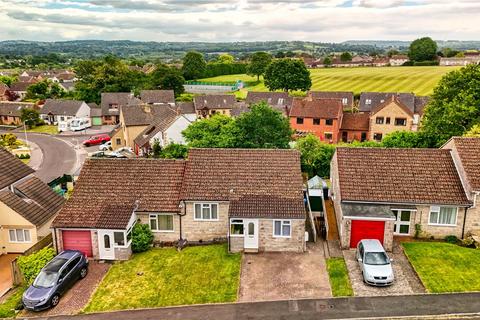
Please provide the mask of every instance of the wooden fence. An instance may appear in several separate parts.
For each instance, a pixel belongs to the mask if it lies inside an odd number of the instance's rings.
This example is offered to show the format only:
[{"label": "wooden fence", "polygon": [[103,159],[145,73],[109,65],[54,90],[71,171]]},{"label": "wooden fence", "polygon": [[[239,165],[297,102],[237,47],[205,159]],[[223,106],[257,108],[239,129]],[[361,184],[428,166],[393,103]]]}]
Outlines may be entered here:
[{"label": "wooden fence", "polygon": [[[50,233],[32,246],[19,256],[27,256],[32,254],[46,247],[49,247],[53,245],[53,238],[51,233]],[[18,257],[11,262],[12,279],[13,285],[19,285],[23,283],[24,281],[23,276],[17,262]]]}]

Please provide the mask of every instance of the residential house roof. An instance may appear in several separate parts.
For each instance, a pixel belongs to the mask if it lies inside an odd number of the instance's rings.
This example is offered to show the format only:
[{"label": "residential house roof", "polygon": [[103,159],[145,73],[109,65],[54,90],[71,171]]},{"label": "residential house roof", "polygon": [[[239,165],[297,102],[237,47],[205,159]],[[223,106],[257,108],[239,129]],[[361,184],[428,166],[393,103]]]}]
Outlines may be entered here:
[{"label": "residential house roof", "polygon": [[122,106],[121,109],[125,126],[147,126],[155,122],[164,118],[173,111],[169,104],[163,104],[161,105],[150,105],[128,106]]},{"label": "residential house roof", "polygon": [[229,217],[250,218],[305,218],[305,209],[303,201],[300,197],[294,198],[289,198],[265,195],[246,195],[238,198],[234,198],[230,201],[229,210]]},{"label": "residential house roof", "polygon": [[371,115],[373,115],[392,103],[394,103],[406,113],[413,117],[414,111],[407,106],[400,100],[398,96],[394,95],[391,95],[383,102],[379,104],[372,108],[371,113]]},{"label": "residential house roof", "polygon": [[429,103],[430,99],[430,97],[428,96],[415,96],[414,105],[414,113],[416,114],[423,115],[425,107]]},{"label": "residential house roof", "polygon": [[9,87],[5,84],[2,82],[0,82],[0,96],[2,96],[6,94],[9,89]]},{"label": "residential house roof", "polygon": [[480,138],[476,137],[453,137],[452,139],[454,143],[456,148],[469,185],[473,191],[480,191]]},{"label": "residential house roof", "polygon": [[16,102],[1,102],[0,100],[0,116],[9,116],[20,117],[22,109],[29,108],[34,108],[34,104],[32,103]]},{"label": "residential house roof", "polygon": [[93,102],[89,103],[87,103],[90,108],[90,113],[91,117],[101,117],[102,115],[102,111],[101,107],[97,104]]},{"label": "residential house roof", "polygon": [[199,110],[207,108],[208,109],[231,109],[235,106],[236,99],[234,95],[226,94],[213,94],[211,95],[202,95],[194,97],[194,101],[195,109]]},{"label": "residential house roof", "polygon": [[43,106],[40,110],[40,114],[47,114],[60,115],[75,116],[80,108],[85,102],[84,101],[72,100],[51,99],[47,99]]},{"label": "residential house roof", "polygon": [[287,92],[255,92],[249,91],[246,98],[245,102],[249,105],[258,103],[263,101],[272,106],[276,106],[278,105],[285,106],[292,102]]},{"label": "residential house roof", "polygon": [[24,82],[33,83],[35,82],[35,78],[31,76],[18,76],[18,82]]},{"label": "residential house roof", "polygon": [[239,101],[241,102],[236,102],[233,108],[231,109],[230,114],[233,117],[237,117],[244,113],[249,112],[250,110],[249,106],[243,101]]},{"label": "residential house roof", "polygon": [[172,124],[179,116],[177,112],[171,108],[165,107],[161,115],[151,124],[146,127],[134,140],[134,142],[137,146],[142,147],[148,143],[154,136],[160,132],[163,132],[169,128]]},{"label": "residential house roof", "polygon": [[58,74],[54,76],[61,81],[70,81],[75,79],[76,77],[77,76],[73,73],[69,72],[63,72]]},{"label": "residential house roof", "polygon": [[330,91],[309,91],[308,95],[312,98],[315,99],[338,99],[342,100],[342,104],[343,103],[343,99],[346,99],[346,103],[344,103],[344,107],[353,107],[354,97],[354,96],[353,92]]},{"label": "residential house roof", "polygon": [[353,113],[349,112],[344,112],[343,114],[341,126],[340,130],[364,131],[369,131],[370,121],[370,114],[366,112],[357,112]]},{"label": "residential house roof", "polygon": [[398,100],[404,104],[413,114],[415,110],[415,95],[412,93],[403,93],[381,92],[362,92],[360,96],[359,111],[365,112],[369,112],[383,103],[393,96],[396,96]]},{"label": "residential house roof", "polygon": [[56,193],[46,184],[37,178],[33,176],[14,185],[14,191],[7,189],[0,191],[0,201],[4,203],[34,225],[41,226],[50,220],[60,209],[64,202],[64,198]]},{"label": "residential house roof", "polygon": [[185,160],[151,159],[133,158],[135,159],[86,159],[76,184],[74,193],[61,210],[51,226],[56,227],[76,227],[89,228],[122,229],[126,227],[137,204],[138,204],[137,212],[169,212],[174,213],[179,212],[180,192],[185,164]]},{"label": "residential house roof", "polygon": [[290,113],[290,117],[318,118],[331,119],[338,119],[342,117],[343,107],[341,99],[315,99],[311,100],[307,99],[294,99],[293,105]]},{"label": "residential house roof", "polygon": [[35,172],[32,169],[6,150],[0,147],[0,190],[23,178]]},{"label": "residential house roof", "polygon": [[141,99],[143,103],[150,104],[164,104],[175,103],[175,98],[174,91],[172,90],[143,90],[141,91],[140,92],[140,99]]},{"label": "residential house roof", "polygon": [[365,217],[387,219],[395,219],[395,217],[390,206],[383,204],[375,204],[353,203],[341,203],[342,212],[343,216],[352,217]]},{"label": "residential house roof", "polygon": [[71,91],[75,88],[75,84],[77,83],[73,82],[61,82],[57,84],[62,88],[67,91]]},{"label": "residential house roof", "polygon": [[142,101],[134,96],[131,92],[105,92],[101,94],[101,101],[102,115],[119,115],[119,110],[121,106],[141,105]]},{"label": "residential house roof", "polygon": [[[231,214],[238,216],[248,216],[252,214],[248,209],[255,206],[266,209],[273,215],[290,215],[294,217],[305,217],[303,198],[303,184],[300,166],[300,155],[298,151],[294,150],[264,149],[200,149],[192,148],[189,153],[186,166],[181,198],[185,200],[224,201],[234,201]],[[260,203],[266,198],[280,203],[268,205]],[[285,208],[287,202],[291,207],[285,212],[279,208]],[[276,214],[274,208],[279,209]]]},{"label": "residential house roof", "polygon": [[407,60],[410,58],[406,55],[393,55],[389,58],[391,59],[396,60]]},{"label": "residential house roof", "polygon": [[26,92],[28,87],[33,83],[30,82],[13,82],[10,87],[10,91],[17,92]]},{"label": "residential house roof", "polygon": [[336,152],[336,157],[339,179],[340,194],[342,201],[368,202],[381,203],[456,205],[467,206],[471,203],[467,197],[449,150],[435,149],[401,149],[369,148],[357,148],[337,147]]},{"label": "residential house roof", "polygon": [[179,110],[180,110],[181,114],[195,114],[195,107],[193,102],[177,102],[176,105]]}]

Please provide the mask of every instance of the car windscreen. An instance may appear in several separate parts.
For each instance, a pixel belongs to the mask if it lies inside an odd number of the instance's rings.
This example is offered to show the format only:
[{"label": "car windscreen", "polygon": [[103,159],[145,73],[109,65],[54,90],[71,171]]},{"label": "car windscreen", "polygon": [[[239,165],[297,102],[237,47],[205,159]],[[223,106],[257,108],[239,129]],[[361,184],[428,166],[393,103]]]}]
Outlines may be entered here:
[{"label": "car windscreen", "polygon": [[33,286],[38,287],[45,288],[49,288],[55,285],[58,276],[58,272],[54,272],[46,270],[42,270],[34,281]]},{"label": "car windscreen", "polygon": [[390,261],[387,256],[384,252],[368,252],[365,254],[365,258],[364,263],[368,265],[386,265],[390,263]]}]

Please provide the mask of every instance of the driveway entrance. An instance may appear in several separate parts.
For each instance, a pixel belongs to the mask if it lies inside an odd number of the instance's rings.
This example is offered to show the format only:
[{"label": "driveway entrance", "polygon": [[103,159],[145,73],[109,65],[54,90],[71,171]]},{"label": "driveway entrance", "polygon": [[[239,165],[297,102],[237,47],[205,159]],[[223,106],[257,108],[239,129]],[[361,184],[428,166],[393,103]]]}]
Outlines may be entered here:
[{"label": "driveway entrance", "polygon": [[12,280],[11,261],[12,261],[19,255],[17,254],[5,254],[0,256],[0,298],[4,294],[11,288],[12,284]]}]

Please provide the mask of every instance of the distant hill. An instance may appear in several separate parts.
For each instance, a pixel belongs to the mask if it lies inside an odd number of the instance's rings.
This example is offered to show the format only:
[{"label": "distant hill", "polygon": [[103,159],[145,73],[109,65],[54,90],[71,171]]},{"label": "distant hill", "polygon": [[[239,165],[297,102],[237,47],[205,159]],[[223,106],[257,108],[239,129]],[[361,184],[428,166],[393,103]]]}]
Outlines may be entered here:
[{"label": "distant hill", "polygon": [[[410,46],[410,41],[400,41],[378,40],[350,40],[342,43],[344,44],[351,45],[368,46],[372,46],[385,49],[392,48],[406,49]],[[449,48],[459,50],[480,49],[480,41],[470,41],[448,40],[435,40],[440,48]]]}]

